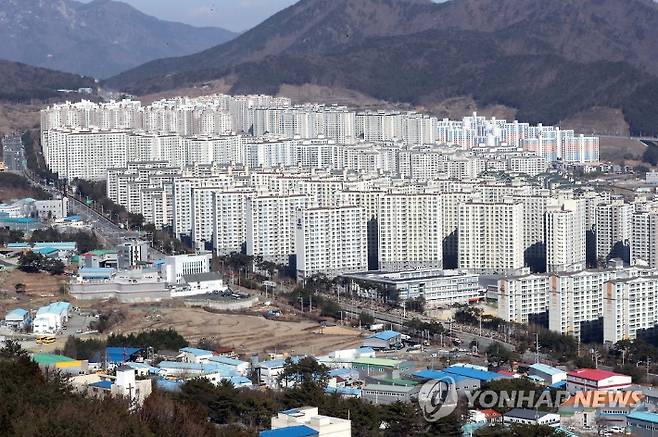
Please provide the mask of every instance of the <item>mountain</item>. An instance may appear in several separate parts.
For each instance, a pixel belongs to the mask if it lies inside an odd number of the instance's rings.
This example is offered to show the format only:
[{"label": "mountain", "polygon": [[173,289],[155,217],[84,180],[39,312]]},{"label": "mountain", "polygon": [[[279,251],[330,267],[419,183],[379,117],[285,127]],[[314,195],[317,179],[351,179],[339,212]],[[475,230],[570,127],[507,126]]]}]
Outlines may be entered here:
[{"label": "mountain", "polygon": [[593,106],[621,108],[633,131],[658,131],[658,114],[647,113],[658,97],[658,81],[654,75],[658,68],[658,6],[651,0],[453,0],[443,3],[421,0],[303,0],[229,42],[189,56],[156,60],[111,78],[106,85],[138,94],[154,92],[222,78],[231,84],[233,92],[277,92],[282,84],[298,85],[311,84],[349,89],[384,100],[430,106],[453,97],[472,97],[480,104],[501,104],[515,108],[519,118],[529,121],[556,122]]},{"label": "mountain", "polygon": [[63,89],[72,90],[89,87],[93,89],[96,85],[93,78],[36,67],[20,63],[0,60],[0,101],[19,102],[24,102],[32,100],[43,100],[62,95],[57,90]]},{"label": "mountain", "polygon": [[0,40],[4,41],[0,46],[0,58],[16,61],[47,68],[105,78],[154,59],[175,56],[187,55],[227,41],[236,36],[232,32],[219,28],[199,28],[183,24],[160,20],[144,14],[122,2],[107,0],[95,0],[87,4],[72,0],[0,0]]}]

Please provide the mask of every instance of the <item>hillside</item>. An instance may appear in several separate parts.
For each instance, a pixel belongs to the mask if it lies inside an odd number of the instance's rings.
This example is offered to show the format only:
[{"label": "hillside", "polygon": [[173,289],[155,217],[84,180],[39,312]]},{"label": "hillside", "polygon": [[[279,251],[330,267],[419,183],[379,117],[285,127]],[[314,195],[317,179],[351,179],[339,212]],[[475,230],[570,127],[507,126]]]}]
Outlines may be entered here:
[{"label": "hillside", "polygon": [[104,78],[154,59],[165,57],[187,55],[227,41],[235,36],[232,32],[219,28],[198,28],[188,25],[160,20],[144,14],[124,3],[110,0],[95,0],[87,4],[72,0],[2,0],[0,4],[0,39],[3,43],[0,47],[0,58],[57,70]]},{"label": "hillside", "polygon": [[88,77],[46,69],[9,61],[0,60],[0,100],[12,102],[26,102],[34,99],[43,100],[62,95],[56,90],[63,89],[75,90],[85,87],[95,87],[95,80]]},{"label": "hillside", "polygon": [[223,78],[232,84],[232,92],[277,92],[282,85],[314,85],[349,89],[378,99],[431,106],[453,97],[472,97],[481,105],[500,104],[518,109],[518,118],[529,121],[556,122],[593,107],[620,108],[634,133],[658,130],[658,115],[645,113],[658,96],[658,83],[652,73],[658,66],[658,59],[653,55],[658,48],[658,6],[649,0],[457,0],[438,4],[428,0],[303,0],[273,16],[260,25],[227,43],[190,56],[157,60],[111,78],[106,85],[138,94],[151,93]]}]

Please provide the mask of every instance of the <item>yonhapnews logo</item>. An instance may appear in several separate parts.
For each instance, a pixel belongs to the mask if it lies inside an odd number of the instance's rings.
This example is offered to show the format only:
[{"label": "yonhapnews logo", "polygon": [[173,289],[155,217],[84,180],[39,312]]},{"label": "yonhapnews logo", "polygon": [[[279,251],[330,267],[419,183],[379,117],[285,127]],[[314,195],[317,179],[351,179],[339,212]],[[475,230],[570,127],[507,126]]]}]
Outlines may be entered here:
[{"label": "yonhapnews logo", "polygon": [[450,377],[446,377],[441,379],[428,380],[421,388],[418,395],[418,401],[425,420],[433,422],[450,415],[456,409],[458,401],[458,395],[454,379]]}]

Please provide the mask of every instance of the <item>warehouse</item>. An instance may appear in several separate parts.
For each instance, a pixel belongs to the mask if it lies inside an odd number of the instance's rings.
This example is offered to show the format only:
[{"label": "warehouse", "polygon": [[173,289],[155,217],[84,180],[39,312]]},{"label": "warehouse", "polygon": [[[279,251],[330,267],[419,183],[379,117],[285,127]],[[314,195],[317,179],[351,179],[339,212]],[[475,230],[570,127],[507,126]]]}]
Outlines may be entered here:
[{"label": "warehouse", "polygon": [[58,332],[68,320],[69,314],[70,304],[66,302],[56,302],[49,305],[42,307],[37,311],[36,316],[33,322],[33,332],[40,334],[52,334]]},{"label": "warehouse", "polygon": [[10,328],[16,330],[25,330],[29,328],[31,324],[31,317],[29,312],[24,309],[18,308],[10,311],[6,314],[5,319],[5,325]]},{"label": "warehouse", "polygon": [[377,350],[392,349],[401,344],[401,333],[394,331],[390,330],[386,330],[374,334],[366,338],[363,342],[362,347],[368,347]]},{"label": "warehouse", "polygon": [[528,372],[528,376],[537,377],[544,381],[544,385],[552,385],[567,379],[567,375],[566,371],[553,367],[540,363],[536,363],[531,365]]},{"label": "warehouse", "polygon": [[627,389],[631,384],[632,378],[629,376],[599,369],[578,369],[567,373],[567,390],[571,393],[575,393],[579,391],[600,390],[620,390]]}]

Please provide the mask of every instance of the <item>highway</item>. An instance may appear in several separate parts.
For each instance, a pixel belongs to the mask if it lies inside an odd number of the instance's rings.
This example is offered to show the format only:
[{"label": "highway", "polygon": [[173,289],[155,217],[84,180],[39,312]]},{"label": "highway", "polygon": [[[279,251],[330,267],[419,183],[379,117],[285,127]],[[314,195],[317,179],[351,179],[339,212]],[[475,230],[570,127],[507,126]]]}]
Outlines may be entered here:
[{"label": "highway", "polygon": [[[23,167],[14,170],[27,178],[34,185],[41,188],[49,193],[53,196],[66,196],[69,200],[69,213],[72,215],[79,215],[83,221],[87,223],[91,226],[91,230],[97,234],[106,245],[112,247],[129,240],[139,238],[141,233],[124,229],[112,220],[86,205],[82,200],[68,193],[65,193],[52,186],[43,184],[38,177],[34,176],[30,171]],[[151,257],[158,258],[164,255],[151,247]]]}]

